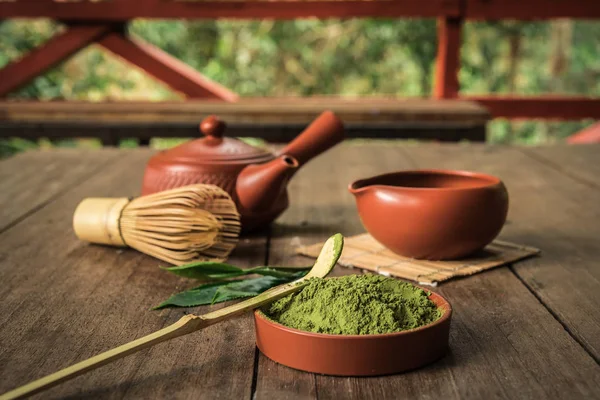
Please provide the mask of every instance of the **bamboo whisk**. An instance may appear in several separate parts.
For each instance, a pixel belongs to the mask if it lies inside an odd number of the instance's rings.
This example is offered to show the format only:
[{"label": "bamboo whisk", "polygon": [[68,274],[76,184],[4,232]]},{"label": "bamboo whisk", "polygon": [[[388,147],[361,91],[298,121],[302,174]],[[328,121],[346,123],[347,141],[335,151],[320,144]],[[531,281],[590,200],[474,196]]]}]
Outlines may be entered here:
[{"label": "bamboo whisk", "polygon": [[130,247],[149,255],[176,265],[203,260],[225,260],[237,243],[241,227],[239,214],[231,197],[222,189],[213,185],[195,184],[132,199],[124,198],[85,198],[76,209],[73,220],[74,229],[78,238],[95,243]]}]

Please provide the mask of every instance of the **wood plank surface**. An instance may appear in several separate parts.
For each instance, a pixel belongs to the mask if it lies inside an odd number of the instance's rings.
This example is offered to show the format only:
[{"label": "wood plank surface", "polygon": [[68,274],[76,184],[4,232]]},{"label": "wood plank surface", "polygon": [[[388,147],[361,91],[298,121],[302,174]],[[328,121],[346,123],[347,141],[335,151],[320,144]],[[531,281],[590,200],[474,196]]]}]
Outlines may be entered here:
[{"label": "wood plank surface", "polygon": [[573,178],[593,187],[600,188],[600,144],[579,144],[575,145],[545,146],[522,148],[521,150],[541,162]]},{"label": "wood plank surface", "polygon": [[[291,206],[272,228],[270,240],[262,233],[243,239],[230,261],[238,265],[311,264],[311,259],[291,255],[295,247],[319,241],[338,231],[348,236],[362,232],[352,196],[346,191],[349,181],[387,171],[417,167],[470,168],[497,174],[506,181],[511,197],[511,211],[502,238],[543,248],[542,257],[443,284],[434,290],[448,298],[454,309],[449,355],[433,365],[404,374],[371,378],[350,378],[319,376],[283,367],[256,353],[252,319],[250,315],[156,346],[70,381],[42,394],[37,398],[193,398],[312,399],[417,397],[422,398],[600,398],[600,368],[594,359],[598,344],[598,250],[596,222],[600,213],[597,189],[519,150],[502,147],[463,145],[399,145],[394,142],[351,144],[341,145],[313,161],[300,171],[290,185]],[[186,311],[178,309],[149,312],[149,308],[192,282],[158,270],[159,261],[136,252],[80,243],[71,232],[72,211],[82,198],[92,196],[124,196],[138,193],[148,150],[121,151],[98,172],[60,191],[0,235],[0,338],[0,393],[176,321]],[[53,182],[40,179],[31,189],[45,191]],[[336,266],[335,274],[361,273]],[[202,307],[192,311],[198,314],[214,307]],[[83,151],[80,163],[91,156]],[[32,172],[38,158],[31,157]]]},{"label": "wood plank surface", "polygon": [[0,232],[6,229],[13,224],[67,190],[96,174],[119,154],[117,150],[90,151],[67,149],[61,149],[54,151],[47,151],[25,152],[4,160],[0,161],[0,181],[2,185],[0,192]]},{"label": "wood plank surface", "polygon": [[[530,156],[521,150],[494,146],[480,146],[456,147],[440,145],[435,147],[415,147],[410,149],[410,156],[419,167],[467,169],[490,173],[503,179],[509,191],[510,202],[508,221],[501,234],[501,239],[538,247],[543,251],[541,257],[518,262],[513,268],[515,272],[565,326],[572,335],[583,344],[596,360],[600,359],[600,297],[597,292],[600,285],[600,269],[597,264],[600,253],[600,191],[586,183],[571,177],[555,167]],[[584,164],[594,164],[594,152],[581,147],[580,154]],[[551,158],[563,153],[559,150],[552,150],[545,157],[543,148],[536,152],[540,157]],[[563,165],[560,158],[555,158],[561,167],[571,169]],[[586,179],[594,179],[590,174]],[[593,182],[598,182],[598,174]]]},{"label": "wood plank surface", "polygon": [[[351,378],[316,376],[287,368],[260,356],[256,392],[256,399],[283,398],[318,398],[322,399],[353,398],[374,398],[379,399],[404,397],[433,398],[579,398],[600,396],[600,368],[586,352],[508,268],[506,267],[443,284],[437,291],[449,299],[455,310],[451,332],[450,354],[441,361],[423,369],[400,375],[370,378]],[[436,146],[397,146],[390,143],[339,147],[312,162],[295,177],[291,187],[292,205],[275,226],[270,248],[269,262],[273,264],[306,263],[304,259],[290,255],[295,247],[323,239],[337,231],[351,236],[362,231],[352,198],[346,189],[348,183],[357,178],[414,166],[414,149],[422,149],[418,154],[431,152],[431,158],[439,157]],[[360,272],[336,268],[336,274]],[[465,147],[460,156],[469,158],[469,147]]]},{"label": "wood plank surface", "polygon": [[[159,261],[133,251],[86,244],[76,239],[71,228],[72,213],[80,200],[89,196],[127,196],[138,192],[145,163],[151,151],[122,151],[117,159],[99,173],[49,203],[0,236],[0,294],[3,300],[0,305],[0,335],[3,339],[0,348],[0,393],[173,323],[187,311],[181,309],[150,311],[151,307],[192,283],[158,269]],[[252,322],[249,315],[143,351],[42,393],[37,398],[124,398],[250,398],[255,352]],[[231,261],[242,266],[262,264],[265,260],[266,239],[264,235],[245,239],[239,246]],[[193,311],[201,313],[214,307],[203,307]],[[45,188],[43,181],[33,190]],[[79,162],[86,161],[83,152]]]}]

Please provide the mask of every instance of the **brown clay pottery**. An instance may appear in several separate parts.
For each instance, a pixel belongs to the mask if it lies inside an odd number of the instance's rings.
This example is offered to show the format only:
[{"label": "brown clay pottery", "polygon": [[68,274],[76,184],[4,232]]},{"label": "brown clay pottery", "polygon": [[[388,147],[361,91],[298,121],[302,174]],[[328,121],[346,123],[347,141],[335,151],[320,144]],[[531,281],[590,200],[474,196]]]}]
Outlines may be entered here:
[{"label": "brown clay pottery", "polygon": [[336,335],[312,333],[290,328],[267,319],[261,311],[255,311],[256,345],[264,355],[274,361],[292,368],[320,374],[344,376],[371,376],[397,373],[421,367],[442,358],[447,351],[452,310],[450,305],[442,296],[432,293],[429,298],[443,311],[442,317],[431,324],[411,330],[388,334],[368,335]]},{"label": "brown clay pottery", "polygon": [[333,112],[325,111],[316,119],[296,138],[277,154],[273,154],[263,149],[252,146],[236,139],[224,137],[225,123],[214,116],[207,117],[199,127],[205,137],[191,141],[169,150],[159,153],[148,162],[143,181],[142,194],[145,195],[164,190],[196,183],[214,184],[222,188],[232,196],[242,217],[242,227],[246,231],[269,224],[288,207],[287,184],[292,175],[307,161],[325,151],[342,140],[344,136],[343,124]]},{"label": "brown clay pottery", "polygon": [[489,244],[499,233],[506,219],[508,208],[508,194],[504,185],[498,178],[484,174],[461,171],[433,170],[420,170],[391,173],[357,181],[349,185],[349,191],[355,196],[360,217],[365,228],[374,238],[392,251],[400,255],[417,259],[440,260],[456,259],[471,254]]}]

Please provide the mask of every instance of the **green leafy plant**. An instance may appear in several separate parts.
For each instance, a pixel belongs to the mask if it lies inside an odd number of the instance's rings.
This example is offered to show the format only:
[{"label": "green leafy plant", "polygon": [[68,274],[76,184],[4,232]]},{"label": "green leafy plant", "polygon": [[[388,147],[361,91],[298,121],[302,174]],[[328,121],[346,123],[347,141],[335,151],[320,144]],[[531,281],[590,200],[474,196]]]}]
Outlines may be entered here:
[{"label": "green leafy plant", "polygon": [[[230,264],[214,262],[198,262],[181,266],[171,267],[160,267],[164,270],[180,276],[208,282],[185,291],[175,294],[154,308],[154,310],[170,307],[190,307],[213,304],[238,299],[252,297],[257,295],[272,287],[295,280],[305,275],[310,267],[274,267],[259,266],[247,269],[243,269]],[[263,275],[257,278],[233,279],[249,275]]]}]

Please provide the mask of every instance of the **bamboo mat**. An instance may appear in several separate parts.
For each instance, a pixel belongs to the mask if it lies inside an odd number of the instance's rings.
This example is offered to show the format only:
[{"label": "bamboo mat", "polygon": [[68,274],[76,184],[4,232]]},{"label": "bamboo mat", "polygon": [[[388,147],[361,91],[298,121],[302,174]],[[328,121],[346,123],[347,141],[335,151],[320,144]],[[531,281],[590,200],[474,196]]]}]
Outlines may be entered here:
[{"label": "bamboo mat", "polygon": [[[345,238],[343,252],[338,262],[344,267],[359,268],[383,275],[396,277],[411,280],[420,284],[433,286],[455,277],[471,275],[534,255],[539,254],[540,250],[535,248],[498,240],[495,240],[481,251],[468,258],[451,261],[436,261],[418,260],[400,256],[387,249],[366,232],[365,234]],[[323,243],[318,243],[313,245],[298,247],[296,253],[306,256],[316,258],[321,250]]]}]

